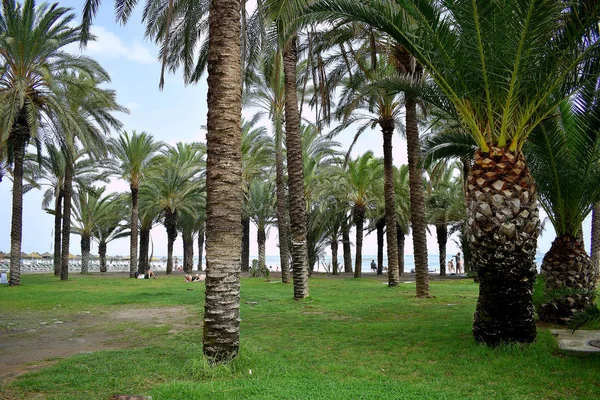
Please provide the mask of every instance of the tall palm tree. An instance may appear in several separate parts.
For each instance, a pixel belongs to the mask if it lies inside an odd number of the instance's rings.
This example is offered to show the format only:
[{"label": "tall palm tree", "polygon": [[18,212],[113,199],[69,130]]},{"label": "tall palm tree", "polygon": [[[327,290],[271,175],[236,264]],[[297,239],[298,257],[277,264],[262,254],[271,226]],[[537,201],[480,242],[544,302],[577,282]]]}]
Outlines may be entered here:
[{"label": "tall palm tree", "polygon": [[[338,22],[358,20],[386,33],[416,59],[430,75],[436,86],[419,81],[419,93],[457,117],[478,146],[467,187],[468,228],[472,243],[473,262],[477,265],[480,282],[480,292],[473,327],[474,338],[493,346],[503,342],[532,342],[536,335],[531,293],[535,272],[533,262],[539,228],[535,186],[522,153],[523,145],[534,128],[553,113],[558,103],[595,75],[600,44],[590,36],[597,30],[597,4],[592,5],[594,18],[573,12],[573,5],[535,0],[519,2],[510,1],[434,2],[403,0],[396,2],[373,0],[368,3],[358,3],[345,0],[323,0],[312,8],[313,16]],[[397,89],[415,94],[415,79],[397,80]],[[411,208],[417,206],[411,198]],[[502,218],[502,224],[493,221]]]},{"label": "tall palm tree", "polygon": [[397,200],[396,211],[396,224],[397,238],[398,256],[399,274],[400,276],[404,274],[404,260],[405,236],[410,233],[410,219],[411,215],[410,204],[409,169],[408,165],[405,164],[395,169],[394,178],[395,176],[394,188]]},{"label": "tall palm tree", "polygon": [[151,135],[145,132],[138,133],[134,130],[131,135],[127,132],[123,132],[119,137],[111,141],[111,151],[115,158],[116,162],[112,167],[113,172],[128,183],[130,187],[132,207],[131,208],[130,229],[131,233],[130,244],[130,278],[134,277],[135,273],[138,269],[138,261],[137,257],[138,251],[139,192],[140,186],[144,179],[144,175],[152,159],[164,144],[155,140]]},{"label": "tall palm tree", "polygon": [[190,199],[189,200],[189,207],[183,208],[177,217],[177,229],[181,232],[183,243],[183,270],[187,273],[191,273],[193,269],[194,245],[194,239],[199,223],[203,224],[205,221],[205,197],[201,195]]},{"label": "tall palm tree", "polygon": [[550,322],[567,324],[575,311],[583,311],[591,305],[596,287],[598,272],[587,253],[581,235],[582,224],[600,198],[600,103],[595,84],[585,90],[582,94],[560,104],[555,116],[544,121],[532,133],[524,151],[539,191],[541,204],[548,215],[556,233],[556,238],[542,261],[541,272],[545,279],[546,291],[555,291],[574,290],[576,293],[559,293],[538,309],[540,319]]},{"label": "tall palm tree", "polygon": [[266,241],[268,237],[268,228],[274,221],[275,210],[276,208],[275,199],[273,196],[273,186],[269,179],[266,180],[256,179],[251,183],[248,195],[248,211],[251,219],[257,227],[257,240],[259,255],[258,261],[260,270],[264,271],[266,267],[265,249]]},{"label": "tall palm tree", "polygon": [[107,250],[107,245],[112,241],[117,239],[126,237],[130,235],[127,225],[123,222],[127,219],[129,213],[128,206],[130,200],[122,194],[116,196],[110,204],[110,211],[107,211],[106,216],[99,221],[93,234],[93,238],[98,242],[98,247],[100,267],[100,272],[107,272],[106,258]]},{"label": "tall palm tree", "polygon": [[44,4],[36,8],[34,0],[26,0],[22,5],[13,0],[3,1],[0,17],[0,62],[3,66],[0,81],[0,148],[9,148],[14,160],[11,240],[10,285],[20,285],[20,263],[22,227],[23,164],[27,144],[31,138],[36,136],[42,127],[42,120],[47,123],[44,127],[46,132],[51,135],[62,125],[64,130],[76,124],[68,106],[62,99],[61,87],[69,83],[69,78],[61,72],[68,68],[72,70],[85,71],[93,75],[107,77],[106,73],[93,61],[87,57],[73,56],[64,51],[64,47],[79,40],[81,32],[80,27],[72,27],[71,23],[75,16],[66,8]]}]

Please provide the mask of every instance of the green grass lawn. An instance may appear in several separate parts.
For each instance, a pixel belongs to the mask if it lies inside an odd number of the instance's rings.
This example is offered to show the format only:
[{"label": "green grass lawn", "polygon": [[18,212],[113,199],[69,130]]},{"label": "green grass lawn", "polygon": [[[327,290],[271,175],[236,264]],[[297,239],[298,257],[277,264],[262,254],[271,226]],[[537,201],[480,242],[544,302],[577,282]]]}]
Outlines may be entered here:
[{"label": "green grass lawn", "polygon": [[[600,355],[574,355],[559,351],[548,329],[539,328],[537,343],[529,346],[513,346],[490,349],[473,341],[471,325],[479,286],[469,280],[431,281],[432,299],[416,299],[414,284],[402,284],[397,288],[390,288],[373,278],[351,279],[331,279],[315,277],[310,280],[311,298],[300,302],[292,301],[292,287],[259,279],[243,278],[241,301],[241,347],[239,357],[230,365],[210,368],[201,356],[202,329],[188,329],[169,335],[169,328],[131,324],[112,325],[111,330],[125,333],[143,345],[131,348],[83,354],[61,360],[46,368],[25,374],[0,389],[9,398],[80,399],[106,399],[115,393],[152,395],[153,399],[544,399],[600,399]],[[180,276],[144,281],[129,280],[123,277],[103,277],[74,275],[65,283],[47,275],[24,275],[21,288],[0,287],[0,313],[14,321],[17,315],[37,315],[51,313],[66,319],[82,310],[110,313],[125,308],[147,308],[185,306],[201,321],[204,301],[203,284],[185,284]],[[0,341],[7,331],[0,320]]]}]

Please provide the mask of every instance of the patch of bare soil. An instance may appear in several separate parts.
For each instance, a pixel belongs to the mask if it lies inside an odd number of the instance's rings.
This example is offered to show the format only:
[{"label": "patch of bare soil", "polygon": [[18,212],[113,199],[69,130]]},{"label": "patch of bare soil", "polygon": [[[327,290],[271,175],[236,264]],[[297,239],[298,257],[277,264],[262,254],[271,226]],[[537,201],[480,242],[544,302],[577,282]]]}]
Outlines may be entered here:
[{"label": "patch of bare soil", "polygon": [[198,328],[198,317],[185,307],[163,307],[165,308],[123,309],[107,313],[94,313],[86,311],[68,315],[33,313],[16,317],[0,315],[0,386],[26,372],[47,366],[59,359],[83,353],[105,350],[126,348],[137,344],[132,337],[109,328],[117,324],[130,322],[136,324],[155,326],[171,325],[170,334],[186,329]]}]

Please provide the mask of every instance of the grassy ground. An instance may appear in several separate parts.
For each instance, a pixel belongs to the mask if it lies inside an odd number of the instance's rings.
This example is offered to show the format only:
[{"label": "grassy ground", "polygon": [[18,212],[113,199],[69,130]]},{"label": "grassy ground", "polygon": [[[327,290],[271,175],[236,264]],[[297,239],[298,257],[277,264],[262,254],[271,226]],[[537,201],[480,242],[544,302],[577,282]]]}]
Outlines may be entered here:
[{"label": "grassy ground", "polygon": [[[397,288],[389,288],[376,279],[327,279],[315,277],[310,280],[311,298],[300,302],[292,301],[292,287],[259,279],[243,278],[241,302],[241,348],[239,357],[230,365],[210,369],[202,357],[200,327],[169,335],[169,327],[126,325],[113,327],[146,344],[132,348],[77,355],[38,371],[28,373],[0,389],[0,398],[4,398],[107,399],[114,393],[147,394],[155,399],[512,399],[600,399],[600,355],[574,355],[561,352],[547,329],[540,328],[537,342],[529,346],[491,349],[475,343],[470,332],[478,288],[471,280],[434,281],[430,284],[434,299],[415,299],[414,284],[406,283]],[[15,321],[15,316],[47,312],[60,313],[65,318],[82,310],[110,312],[124,308],[186,306],[201,320],[204,297],[203,285],[183,283],[180,276],[147,281],[134,281],[123,277],[75,276],[65,283],[45,275],[24,275],[22,288],[0,287],[0,313]]]}]

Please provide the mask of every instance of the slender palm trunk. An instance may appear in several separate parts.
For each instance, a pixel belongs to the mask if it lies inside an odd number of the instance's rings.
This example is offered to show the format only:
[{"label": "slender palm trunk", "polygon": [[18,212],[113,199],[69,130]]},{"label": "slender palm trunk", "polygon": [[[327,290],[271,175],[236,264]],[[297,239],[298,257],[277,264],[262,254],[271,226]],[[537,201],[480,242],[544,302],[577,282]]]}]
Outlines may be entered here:
[{"label": "slender palm trunk", "polygon": [[132,200],[131,220],[130,253],[130,278],[133,278],[138,268],[138,226],[139,222],[138,217],[138,204],[139,188],[133,185],[130,185]]},{"label": "slender palm trunk", "polygon": [[240,0],[211,0],[209,20],[208,80],[207,157],[207,196],[206,255],[207,267],[203,340],[203,353],[215,363],[225,362],[234,358],[239,351],[239,331],[240,319],[239,312],[241,249],[241,225],[242,205],[241,176],[241,105]]},{"label": "slender palm trunk", "polygon": [[586,253],[583,239],[566,235],[555,238],[550,249],[544,257],[541,268],[542,273],[545,277],[547,291],[573,289],[573,293],[557,296],[541,306],[538,310],[540,320],[547,322],[562,324],[567,324],[575,311],[582,311],[591,306],[598,276],[590,258]]},{"label": "slender palm trunk", "polygon": [[446,276],[446,250],[448,235],[447,225],[444,223],[435,224],[438,247],[440,271],[440,276]]},{"label": "slender palm trunk", "polygon": [[20,280],[21,264],[20,259],[21,255],[22,235],[23,191],[23,166],[26,146],[29,136],[29,128],[23,109],[20,113],[12,133],[14,165],[13,172],[12,216],[11,227],[11,245],[9,286],[20,286]]},{"label": "slender palm trunk", "polygon": [[352,259],[351,255],[350,234],[350,227],[347,223],[342,229],[342,242],[343,248],[344,270],[345,273],[352,273]]},{"label": "slender palm trunk", "polygon": [[362,254],[363,232],[364,218],[365,214],[365,210],[364,206],[355,205],[353,209],[353,220],[356,227],[356,252],[355,261],[354,278],[361,278],[362,262]]},{"label": "slender palm trunk", "polygon": [[275,137],[276,144],[275,152],[276,174],[276,193],[277,223],[279,239],[279,246],[280,260],[282,275],[282,283],[289,283],[290,279],[289,264],[288,233],[288,224],[287,201],[285,187],[284,167],[283,162],[282,130],[281,121],[276,121],[275,127],[277,131]]},{"label": "slender palm trunk", "polygon": [[81,265],[81,274],[89,274],[89,265],[90,251],[91,239],[89,235],[81,235],[81,252],[82,256]]},{"label": "slender palm trunk", "polygon": [[331,241],[331,245],[332,263],[333,275],[337,275],[339,274],[338,255],[338,243],[337,238],[335,238]]},{"label": "slender palm trunk", "polygon": [[55,201],[54,231],[54,276],[60,276],[61,250],[61,241],[62,237],[61,233],[62,211],[63,193],[60,189],[58,195]]},{"label": "slender palm trunk", "polygon": [[297,37],[294,35],[285,46],[283,57],[285,88],[285,111],[288,177],[289,183],[289,197],[290,223],[292,242],[292,262],[294,289],[294,299],[298,300],[308,297],[309,293],[308,284],[308,267],[306,215],[304,192],[303,160],[300,127],[300,117],[298,107],[296,81],[297,47]]},{"label": "slender palm trunk", "polygon": [[259,227],[257,231],[257,240],[259,255],[259,268],[261,272],[261,273],[265,271],[266,267],[265,244],[266,246],[266,233],[264,227]]},{"label": "slender palm trunk", "polygon": [[197,269],[198,271],[202,271],[202,265],[204,248],[205,234],[205,230],[203,225],[198,231],[198,236],[197,240],[198,244],[198,260]]},{"label": "slender palm trunk", "polygon": [[[384,185],[385,207],[385,222],[388,227],[393,227],[396,223],[396,205],[394,185],[394,175],[392,149],[392,142],[394,127],[394,119],[387,119],[381,123],[383,138],[384,166]],[[397,240],[397,234],[395,229],[391,228],[386,230],[387,236],[387,243],[392,245],[387,245],[388,265],[388,282],[389,286],[399,286],[399,273],[397,260],[398,258],[397,247],[393,245]]]},{"label": "slender palm trunk", "polygon": [[397,228],[397,238],[398,258],[399,274],[401,277],[404,273],[404,260],[405,238],[405,233],[398,223],[396,226]]},{"label": "slender palm trunk", "polygon": [[600,273],[600,202],[595,204],[592,214],[591,241],[591,253],[592,265],[596,272],[596,274]]},{"label": "slender palm trunk", "polygon": [[[476,152],[473,167],[468,177],[467,201],[468,223],[468,233],[471,243],[472,261],[478,273],[480,285],[479,296],[474,317],[473,332],[476,339],[492,346],[507,342],[532,342],[536,336],[536,329],[532,299],[532,291],[536,273],[534,259],[537,247],[537,237],[539,233],[539,223],[535,184],[526,164],[522,152],[515,153],[498,148],[492,148],[490,153]],[[498,217],[502,217],[502,223],[496,223]]]},{"label": "slender palm trunk", "polygon": [[176,213],[166,209],[165,214],[164,224],[167,232],[168,244],[167,264],[166,269],[166,274],[168,275],[172,273],[173,269],[173,246],[177,236],[176,223]]},{"label": "slender palm trunk", "polygon": [[189,235],[183,235],[183,268],[185,273],[191,273],[193,269],[193,253],[194,255],[193,246],[194,244],[193,237],[190,233]]},{"label": "slender palm trunk", "polygon": [[107,244],[105,241],[100,241],[99,246],[99,256],[100,268],[100,272],[107,272],[106,258]]},{"label": "slender palm trunk", "polygon": [[409,171],[409,184],[411,211],[411,220],[413,240],[413,247],[415,266],[415,271],[416,291],[417,297],[426,297],[430,295],[429,286],[426,227],[425,218],[425,205],[423,187],[423,174],[420,164],[420,147],[418,127],[418,119],[415,100],[407,97],[406,102],[406,127],[407,147]]},{"label": "slender palm trunk", "polygon": [[241,268],[242,272],[249,272],[250,246],[250,217],[243,216],[241,221],[242,225],[242,261]]},{"label": "slender palm trunk", "polygon": [[139,257],[138,273],[142,274],[146,272],[149,268],[149,252],[150,232],[151,228],[147,228],[142,226],[140,229]]},{"label": "slender palm trunk", "polygon": [[383,275],[383,251],[384,247],[385,221],[385,217],[379,219],[376,224],[377,244],[377,275]]},{"label": "slender palm trunk", "polygon": [[72,195],[73,167],[73,163],[70,156],[66,155],[64,186],[64,199],[62,228],[61,269],[61,280],[67,280],[69,272],[69,253],[70,245],[71,209]]}]

